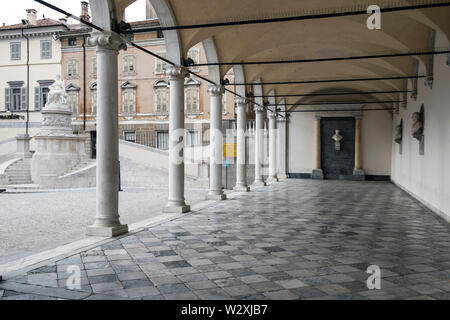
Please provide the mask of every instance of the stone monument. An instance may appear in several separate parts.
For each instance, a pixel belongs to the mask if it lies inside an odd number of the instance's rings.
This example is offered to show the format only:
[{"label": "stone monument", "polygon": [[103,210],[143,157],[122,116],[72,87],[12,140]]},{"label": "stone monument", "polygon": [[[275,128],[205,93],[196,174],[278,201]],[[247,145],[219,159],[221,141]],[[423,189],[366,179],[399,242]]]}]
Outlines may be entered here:
[{"label": "stone monument", "polygon": [[64,83],[59,75],[54,84],[49,87],[48,100],[45,106],[42,110],[42,127],[40,131],[34,138],[36,142],[36,151],[31,160],[31,175],[34,182],[45,188],[58,188],[58,177],[66,173],[72,168],[81,160],[87,158],[85,151],[85,137],[73,134],[71,123],[72,112],[67,105],[66,99],[67,95],[65,91]]}]

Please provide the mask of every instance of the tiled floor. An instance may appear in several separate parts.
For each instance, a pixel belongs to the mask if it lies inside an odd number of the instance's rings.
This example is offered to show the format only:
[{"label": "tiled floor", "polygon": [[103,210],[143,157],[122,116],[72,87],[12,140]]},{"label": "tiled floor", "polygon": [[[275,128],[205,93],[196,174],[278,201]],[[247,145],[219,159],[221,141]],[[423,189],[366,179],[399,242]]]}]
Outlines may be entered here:
[{"label": "tiled floor", "polygon": [[[42,299],[46,298],[101,299],[312,299],[450,299],[450,226],[389,182],[374,182],[288,180],[215,204],[205,209],[125,237],[30,272],[25,275],[0,283],[0,295],[5,299]],[[366,271],[371,264],[381,267],[381,290],[369,290],[366,282],[369,275]],[[81,273],[81,291],[67,290],[69,275],[66,270],[71,266],[79,266]]]}]

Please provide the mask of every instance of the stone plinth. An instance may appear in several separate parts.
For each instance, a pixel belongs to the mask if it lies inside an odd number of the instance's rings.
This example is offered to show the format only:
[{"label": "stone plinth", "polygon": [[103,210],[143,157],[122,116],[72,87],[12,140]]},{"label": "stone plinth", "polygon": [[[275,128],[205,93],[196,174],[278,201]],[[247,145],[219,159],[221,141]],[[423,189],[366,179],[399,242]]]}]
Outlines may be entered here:
[{"label": "stone plinth", "polygon": [[16,137],[17,147],[16,154],[21,157],[24,158],[31,158],[32,154],[30,152],[30,142],[31,138],[29,135],[25,134],[20,134]]}]

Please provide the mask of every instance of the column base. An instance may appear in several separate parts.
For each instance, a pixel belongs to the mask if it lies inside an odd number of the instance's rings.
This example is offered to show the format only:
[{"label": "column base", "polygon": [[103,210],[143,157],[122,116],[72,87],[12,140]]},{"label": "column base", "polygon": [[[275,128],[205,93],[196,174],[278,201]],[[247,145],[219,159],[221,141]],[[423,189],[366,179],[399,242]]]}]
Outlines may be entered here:
[{"label": "column base", "polygon": [[190,206],[188,205],[173,205],[167,204],[163,209],[163,213],[186,213],[191,211]]},{"label": "column base", "polygon": [[364,181],[365,179],[365,174],[364,170],[360,169],[354,169],[353,172],[352,180],[357,181]]},{"label": "column base", "polygon": [[226,194],[222,193],[219,194],[215,193],[208,193],[206,196],[206,200],[226,200],[227,198]]},{"label": "column base", "polygon": [[236,185],[233,189],[233,191],[240,192],[248,192],[250,191],[250,187],[249,186],[241,185]]},{"label": "column base", "polygon": [[124,234],[128,232],[128,226],[126,225],[122,225],[111,227],[101,227],[93,225],[94,226],[89,226],[87,229],[86,235],[90,236],[109,237],[115,237]]},{"label": "column base", "polygon": [[269,176],[266,181],[268,183],[279,182],[279,180],[277,176]]},{"label": "column base", "polygon": [[267,186],[267,183],[266,182],[262,180],[257,180],[259,181],[254,181],[252,184],[252,186],[259,187],[263,186]]},{"label": "column base", "polygon": [[323,180],[324,178],[323,172],[322,169],[313,169],[311,178],[315,180]]},{"label": "column base", "polygon": [[287,174],[285,173],[280,173],[282,174],[278,174],[278,176],[277,176],[279,180],[285,180],[289,178]]}]

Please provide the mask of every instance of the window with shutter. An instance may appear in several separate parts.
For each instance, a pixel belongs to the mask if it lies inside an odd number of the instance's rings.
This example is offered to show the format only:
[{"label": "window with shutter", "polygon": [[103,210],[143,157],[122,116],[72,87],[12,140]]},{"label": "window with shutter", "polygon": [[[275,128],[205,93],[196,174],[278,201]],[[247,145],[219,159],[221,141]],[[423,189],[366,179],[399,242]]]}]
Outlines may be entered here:
[{"label": "window with shutter", "polygon": [[21,108],[21,89],[19,88],[12,88],[11,91],[11,111],[19,111]]},{"label": "window with shutter", "polygon": [[27,104],[26,89],[27,88],[23,87],[21,89],[21,110],[26,110],[27,108]]},{"label": "window with shutter", "polygon": [[191,87],[186,89],[185,101],[186,109],[187,113],[195,113],[199,111],[199,107],[198,98],[199,91],[198,87]]},{"label": "window with shutter", "polygon": [[167,88],[160,88],[156,89],[156,112],[162,113],[166,113],[168,110],[169,93]]},{"label": "window with shutter", "polygon": [[36,87],[34,88],[35,90],[34,100],[35,104],[35,110],[39,110],[41,109],[40,105],[41,107],[40,98],[40,87]]},{"label": "window with shutter", "polygon": [[123,72],[126,73],[134,73],[135,69],[135,61],[134,56],[127,55],[129,56],[123,56]]},{"label": "window with shutter", "polygon": [[73,59],[72,59],[68,61],[67,68],[67,73],[68,77],[72,77],[73,78],[77,76],[78,74],[78,69],[77,60]]},{"label": "window with shutter", "polygon": [[10,45],[10,59],[13,60],[21,60],[21,43],[19,42],[11,42]]},{"label": "window with shutter", "polygon": [[52,57],[52,49],[51,44],[52,46],[51,40],[41,40],[40,45],[41,43],[41,59],[51,59]]},{"label": "window with shutter", "polygon": [[96,114],[97,110],[97,91],[95,90],[93,91],[92,92],[92,114]]},{"label": "window with shutter", "polygon": [[134,90],[128,90],[130,89],[123,91],[123,99],[122,97],[123,105],[123,113],[134,113],[135,111],[135,94]]},{"label": "window with shutter", "polygon": [[8,112],[10,109],[10,88],[5,88],[5,108]]},{"label": "window with shutter", "polygon": [[[167,66],[167,63],[160,59],[156,58],[155,57],[156,65],[155,73],[164,73],[165,70]],[[165,58],[167,57],[166,52],[158,52],[157,54],[162,57]]]},{"label": "window with shutter", "polygon": [[72,112],[74,116],[78,114],[78,94],[76,93],[71,93],[68,95],[67,102],[68,106]]}]

